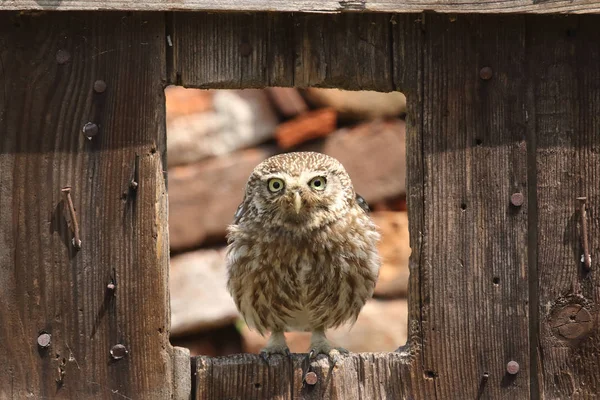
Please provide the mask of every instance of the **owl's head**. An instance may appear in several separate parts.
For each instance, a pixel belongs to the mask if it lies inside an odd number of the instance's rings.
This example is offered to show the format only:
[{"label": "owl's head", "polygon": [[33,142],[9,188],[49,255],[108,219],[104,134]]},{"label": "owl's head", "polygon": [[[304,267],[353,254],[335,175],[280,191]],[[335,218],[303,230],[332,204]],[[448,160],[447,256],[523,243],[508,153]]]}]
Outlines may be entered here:
[{"label": "owl's head", "polygon": [[250,177],[246,189],[247,205],[252,208],[264,224],[293,229],[305,228],[311,230],[328,224],[346,214],[355,195],[350,178],[341,163],[335,159],[324,154],[312,152],[295,152],[273,156],[257,166]]}]

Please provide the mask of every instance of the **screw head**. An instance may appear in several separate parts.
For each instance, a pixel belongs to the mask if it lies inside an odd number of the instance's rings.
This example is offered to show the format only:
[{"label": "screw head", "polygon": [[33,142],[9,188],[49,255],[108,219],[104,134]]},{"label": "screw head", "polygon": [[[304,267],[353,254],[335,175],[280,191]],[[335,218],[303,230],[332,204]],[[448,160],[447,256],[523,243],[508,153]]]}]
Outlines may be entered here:
[{"label": "screw head", "polygon": [[514,375],[518,373],[519,371],[519,364],[515,361],[511,361],[507,363],[507,365],[506,369],[509,374]]},{"label": "screw head", "polygon": [[64,50],[58,50],[56,54],[56,59],[57,63],[62,65],[63,64],[67,63],[70,59],[70,54],[68,51]]},{"label": "screw head", "polygon": [[305,379],[304,379],[307,384],[312,386],[316,384],[318,380],[316,373],[311,371],[312,372],[308,372],[305,376]]},{"label": "screw head", "polygon": [[83,126],[82,131],[83,135],[87,137],[88,138],[90,138],[94,136],[98,133],[98,127],[95,123],[89,122]]},{"label": "screw head", "polygon": [[123,358],[128,355],[128,351],[125,346],[121,344],[117,344],[111,348],[110,353],[113,359],[118,360]]},{"label": "screw head", "polygon": [[45,348],[49,347],[51,342],[51,335],[47,333],[43,333],[39,335],[37,339],[37,342],[40,347]]},{"label": "screw head", "polygon": [[244,43],[241,43],[239,47],[240,54],[245,57],[249,56],[252,52],[252,46],[248,43]]},{"label": "screw head", "polygon": [[512,205],[518,207],[523,205],[524,201],[524,195],[521,193],[516,192],[518,193],[512,193],[510,200]]},{"label": "screw head", "polygon": [[493,75],[493,71],[491,67],[483,67],[480,71],[480,78],[484,80],[488,80],[492,78]]},{"label": "screw head", "polygon": [[102,80],[98,80],[94,82],[93,88],[96,93],[102,93],[106,90],[107,86],[105,82]]}]

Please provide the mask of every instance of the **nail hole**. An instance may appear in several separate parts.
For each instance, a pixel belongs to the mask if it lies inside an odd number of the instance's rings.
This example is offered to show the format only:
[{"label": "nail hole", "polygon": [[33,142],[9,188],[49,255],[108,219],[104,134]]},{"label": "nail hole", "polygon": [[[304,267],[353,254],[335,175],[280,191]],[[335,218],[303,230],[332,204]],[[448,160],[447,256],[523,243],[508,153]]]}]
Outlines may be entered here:
[{"label": "nail hole", "polygon": [[467,207],[466,203],[462,203],[460,206],[461,210],[463,210],[463,211],[467,209]]},{"label": "nail hole", "polygon": [[570,315],[569,318],[571,321],[575,321],[576,316],[574,315]]},{"label": "nail hole", "polygon": [[500,278],[498,277],[494,277],[493,279],[493,283],[496,285],[498,285],[500,281]]},{"label": "nail hole", "polygon": [[256,389],[260,389],[261,388],[261,384],[259,383],[255,383],[254,386]]},{"label": "nail hole", "polygon": [[152,153],[150,154],[155,154],[157,151],[157,149],[153,147],[154,148],[151,148],[150,152]]},{"label": "nail hole", "polygon": [[483,142],[482,141],[481,139],[475,139],[475,142],[476,146],[481,146]]},{"label": "nail hole", "polygon": [[428,371],[424,371],[424,374],[426,378],[432,379],[436,376],[434,371],[426,370]]}]

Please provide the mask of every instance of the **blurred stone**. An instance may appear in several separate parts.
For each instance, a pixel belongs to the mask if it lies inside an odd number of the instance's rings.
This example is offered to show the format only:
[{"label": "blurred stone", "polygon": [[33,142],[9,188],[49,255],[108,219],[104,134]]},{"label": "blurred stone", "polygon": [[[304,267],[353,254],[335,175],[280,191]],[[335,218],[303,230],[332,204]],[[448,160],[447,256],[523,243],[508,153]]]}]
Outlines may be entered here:
[{"label": "blurred stone", "polygon": [[308,111],[308,105],[302,96],[296,88],[277,87],[265,88],[276,108],[283,117],[290,118],[302,113]]},{"label": "blurred stone", "polygon": [[171,336],[178,336],[220,327],[233,323],[239,316],[233,300],[226,289],[226,279],[225,248],[196,251],[173,257],[170,262],[170,277],[169,281],[171,298]]},{"label": "blurred stone", "polygon": [[337,115],[335,110],[331,108],[324,108],[301,114],[292,119],[282,123],[277,127],[275,135],[279,146],[283,149],[286,150],[299,144],[316,138],[325,136],[336,130],[337,119]]},{"label": "blurred stone", "polygon": [[245,90],[225,90],[213,91],[212,100],[213,111],[182,115],[176,118],[169,118],[167,129],[168,166],[172,166],[186,164],[202,160],[208,157],[226,154],[236,150],[256,145],[272,138],[278,121],[278,117],[269,100],[265,91],[257,89],[247,89]]},{"label": "blurred stone", "polygon": [[188,89],[178,86],[170,86],[165,89],[167,125],[173,120],[183,116],[187,116],[202,113],[213,110],[213,94],[216,92],[212,90]]},{"label": "blurred stone", "polygon": [[275,149],[271,147],[257,147],[202,161],[197,163],[171,168],[169,172],[169,232],[171,249],[177,251],[193,248],[208,243],[223,242],[225,238],[226,228],[233,220],[233,216],[242,200],[246,182],[256,165],[275,153]]},{"label": "blurred stone", "polygon": [[377,121],[364,123],[351,128],[340,129],[319,142],[306,144],[302,149],[321,152],[329,155],[339,160],[344,166],[351,178],[356,191],[370,203],[374,203],[405,194],[406,157],[405,140],[405,124],[403,120]]},{"label": "blurred stone", "polygon": [[408,217],[406,212],[397,212],[381,211],[370,214],[382,233],[382,239],[379,245],[379,249],[382,259],[382,265],[375,291],[375,296],[390,298],[406,297],[408,292],[409,264],[409,259],[411,252],[409,240]]},{"label": "blurred stone", "polygon": [[[327,331],[327,336],[334,345],[341,346],[352,352],[370,352],[393,351],[407,342],[407,329],[408,307],[405,299],[383,301],[370,299],[361,312],[357,321],[351,328],[347,326]],[[268,336],[264,338],[257,333],[250,330],[244,325],[241,330],[243,338],[243,351],[250,353],[258,353],[266,343]],[[310,342],[310,333],[288,332],[286,336],[290,350],[295,353],[305,353],[309,350]]]},{"label": "blurred stone", "polygon": [[380,118],[398,117],[402,115],[406,112],[406,100],[405,95],[399,92],[392,92],[386,93],[371,91],[349,91],[337,89],[310,88],[305,90],[305,94],[308,101],[312,104],[318,107],[334,107],[338,112],[341,120],[369,120]]}]

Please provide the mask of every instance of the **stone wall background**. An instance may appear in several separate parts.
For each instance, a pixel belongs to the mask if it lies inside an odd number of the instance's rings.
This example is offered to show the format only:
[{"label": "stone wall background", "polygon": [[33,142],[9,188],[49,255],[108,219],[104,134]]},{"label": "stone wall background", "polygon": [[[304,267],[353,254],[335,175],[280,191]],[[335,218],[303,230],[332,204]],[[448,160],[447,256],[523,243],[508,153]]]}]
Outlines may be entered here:
[{"label": "stone wall background", "polygon": [[[245,327],[225,286],[225,230],[242,198],[245,183],[253,168],[265,158],[281,152],[310,150],[326,153],[340,160],[350,174],[356,189],[371,205],[373,217],[382,231],[383,237],[380,247],[384,262],[374,296],[366,305],[354,326],[330,331],[328,336],[337,344],[355,352],[392,351],[406,342],[407,312],[408,259],[410,254],[405,196],[405,97],[401,93],[351,92],[334,89],[310,89],[278,88],[235,90],[202,90],[168,86],[166,90],[169,191],[169,227],[171,248],[170,281],[172,319],[171,324],[171,340],[173,344],[190,348],[192,355],[218,356],[242,352],[257,353],[267,340]],[[288,333],[288,341],[292,352],[307,352],[310,336],[303,333]]]}]

